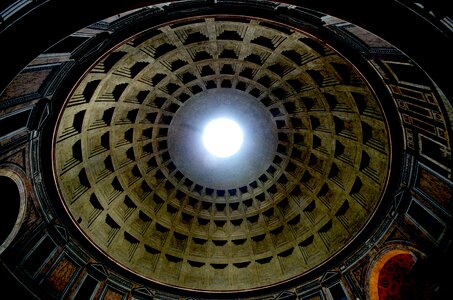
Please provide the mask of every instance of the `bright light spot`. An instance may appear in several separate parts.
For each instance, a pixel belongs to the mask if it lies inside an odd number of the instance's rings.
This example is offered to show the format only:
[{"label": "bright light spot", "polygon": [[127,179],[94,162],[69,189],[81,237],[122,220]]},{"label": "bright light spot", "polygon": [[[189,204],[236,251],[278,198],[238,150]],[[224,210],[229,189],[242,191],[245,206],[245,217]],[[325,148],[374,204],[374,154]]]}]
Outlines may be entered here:
[{"label": "bright light spot", "polygon": [[212,121],[208,123],[204,130],[203,137],[203,142],[205,147],[209,152],[215,156],[220,157],[228,157],[238,152],[241,147],[243,140],[243,134],[241,129],[239,125],[235,122],[229,119],[225,118],[220,118]]}]

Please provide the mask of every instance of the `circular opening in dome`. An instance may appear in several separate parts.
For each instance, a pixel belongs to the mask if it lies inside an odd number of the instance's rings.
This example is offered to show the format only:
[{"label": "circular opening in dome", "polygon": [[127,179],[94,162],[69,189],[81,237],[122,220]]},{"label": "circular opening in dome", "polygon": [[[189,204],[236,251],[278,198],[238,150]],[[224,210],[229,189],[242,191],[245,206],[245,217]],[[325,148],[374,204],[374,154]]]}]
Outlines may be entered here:
[{"label": "circular opening in dome", "polygon": [[230,119],[226,118],[219,118],[209,122],[206,126],[203,133],[203,143],[205,147],[208,152],[215,156],[224,158],[229,157],[237,153],[240,149],[243,142],[243,133],[241,127],[234,121]]}]

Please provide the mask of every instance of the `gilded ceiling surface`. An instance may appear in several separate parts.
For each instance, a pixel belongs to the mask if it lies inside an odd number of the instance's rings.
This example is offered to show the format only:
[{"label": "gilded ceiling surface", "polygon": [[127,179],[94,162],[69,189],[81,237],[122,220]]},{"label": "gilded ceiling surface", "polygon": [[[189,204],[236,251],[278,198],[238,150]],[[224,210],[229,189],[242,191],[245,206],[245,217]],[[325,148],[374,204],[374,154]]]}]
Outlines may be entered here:
[{"label": "gilded ceiling surface", "polygon": [[[68,97],[55,132],[54,172],[61,197],[69,215],[91,242],[125,268],[149,280],[185,289],[216,291],[250,290],[276,284],[307,273],[321,265],[337,254],[357,236],[373,215],[386,188],[391,154],[387,125],[378,100],[367,82],[351,64],[328,45],[305,33],[260,19],[230,18],[212,16],[177,22],[148,30],[123,43],[106,55],[89,70]],[[225,90],[234,90],[239,99],[235,106],[248,105],[262,112],[269,138],[257,137],[255,146],[235,168],[216,169],[223,175],[205,180],[196,180],[209,168],[195,160],[190,162],[178,145],[178,132],[173,125],[180,111],[186,110],[183,125],[197,125],[197,111],[208,111],[209,100],[194,102],[201,95],[225,94]],[[242,170],[254,175],[230,181],[221,181]],[[247,165],[254,157],[262,157],[252,166]]]}]

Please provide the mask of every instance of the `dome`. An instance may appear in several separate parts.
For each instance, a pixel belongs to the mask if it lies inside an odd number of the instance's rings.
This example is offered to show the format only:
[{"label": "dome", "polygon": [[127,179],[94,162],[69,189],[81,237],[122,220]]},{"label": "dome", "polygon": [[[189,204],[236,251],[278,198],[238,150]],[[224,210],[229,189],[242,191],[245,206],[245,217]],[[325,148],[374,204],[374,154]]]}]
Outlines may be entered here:
[{"label": "dome", "polygon": [[[48,34],[48,43],[6,87],[0,98],[0,184],[16,195],[13,215],[18,215],[16,222],[9,221],[0,255],[9,273],[31,286],[29,290],[39,298],[104,299],[384,299],[388,293],[402,296],[409,281],[414,291],[429,300],[437,283],[422,271],[448,251],[451,214],[451,105],[447,87],[423,61],[418,62],[417,49],[407,51],[405,39],[400,43],[382,25],[383,37],[371,32],[376,23],[335,8],[296,5],[274,1],[177,1],[105,7],[79,18],[57,21],[64,26]],[[213,153],[205,141],[209,126],[220,119],[234,127],[228,131],[216,132],[210,137],[220,142],[222,153]],[[400,275],[407,278],[398,292],[387,282],[398,279]],[[13,69],[14,62],[7,62],[5,70]],[[230,140],[234,128],[238,141]]]},{"label": "dome", "polygon": [[[108,256],[130,271],[151,280],[183,288],[211,291],[231,291],[257,289],[295,278],[321,266],[341,251],[363,230],[379,204],[387,183],[391,149],[386,122],[379,100],[366,80],[354,66],[333,48],[305,32],[270,21],[239,16],[231,18],[212,16],[177,21],[144,31],[126,40],[104,55],[84,74],[69,96],[62,110],[55,134],[54,172],[61,197],[70,216],[87,238]],[[200,139],[205,121],[223,115],[231,116],[245,128],[244,149],[232,158],[212,158],[203,151]]]}]

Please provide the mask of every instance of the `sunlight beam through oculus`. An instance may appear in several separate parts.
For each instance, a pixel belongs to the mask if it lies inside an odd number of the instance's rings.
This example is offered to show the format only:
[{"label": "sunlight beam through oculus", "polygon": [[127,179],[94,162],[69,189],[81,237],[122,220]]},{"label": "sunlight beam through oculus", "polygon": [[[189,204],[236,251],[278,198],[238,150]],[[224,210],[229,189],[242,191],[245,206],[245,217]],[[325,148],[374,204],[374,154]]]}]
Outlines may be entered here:
[{"label": "sunlight beam through oculus", "polygon": [[207,151],[213,155],[217,157],[226,158],[231,156],[237,153],[240,149],[243,142],[243,134],[242,130],[238,124],[234,121],[230,119],[224,118],[220,118],[211,121],[207,124],[204,130],[203,135],[203,143]]}]

